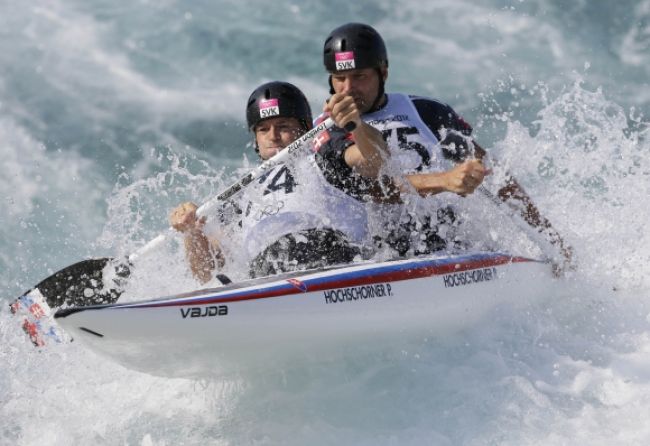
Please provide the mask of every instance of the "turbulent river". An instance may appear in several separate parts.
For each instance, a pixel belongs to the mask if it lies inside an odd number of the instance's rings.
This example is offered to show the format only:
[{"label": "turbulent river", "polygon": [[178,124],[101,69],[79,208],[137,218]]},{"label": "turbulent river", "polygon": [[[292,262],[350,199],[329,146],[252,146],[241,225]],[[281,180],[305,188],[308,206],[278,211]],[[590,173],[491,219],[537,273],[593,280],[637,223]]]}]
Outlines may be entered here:
[{"label": "turbulent river", "polygon": [[[650,186],[650,0],[607,2],[544,0],[495,0],[275,2],[231,1],[39,1],[0,3],[0,200],[0,444],[173,445],[177,444],[534,445],[562,444],[645,445],[650,442],[650,235],[648,230]],[[127,255],[165,229],[170,208],[181,200],[205,200],[257,162],[244,123],[244,101],[259,83],[276,79],[291,81],[304,90],[317,112],[329,92],[320,52],[328,31],[347,21],[363,21],[376,27],[386,39],[390,61],[389,91],[426,95],[450,104],[474,126],[476,139],[517,176],[541,209],[574,248],[579,269],[550,287],[545,298],[523,308],[503,308],[474,325],[447,336],[398,339],[388,345],[342,345],[340,354],[290,364],[269,362],[267,370],[211,379],[164,379],[128,370],[84,349],[81,343],[33,349],[9,312],[8,303],[39,280],[82,258]],[[179,273],[161,275],[145,292],[165,295],[192,286],[178,251],[147,271],[168,268]],[[492,235],[517,246],[518,240],[506,225],[492,225]]]}]

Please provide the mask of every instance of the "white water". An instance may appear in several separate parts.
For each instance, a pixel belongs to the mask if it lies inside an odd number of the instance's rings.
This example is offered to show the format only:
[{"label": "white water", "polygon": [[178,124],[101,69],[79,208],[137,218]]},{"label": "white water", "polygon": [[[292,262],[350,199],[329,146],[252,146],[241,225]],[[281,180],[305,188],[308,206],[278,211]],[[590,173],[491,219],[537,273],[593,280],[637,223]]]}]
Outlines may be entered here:
[{"label": "white water", "polygon": [[[38,2],[27,5],[0,4],[4,34],[0,44],[0,151],[2,155],[0,235],[1,292],[0,328],[0,444],[69,444],[146,445],[199,444],[424,444],[447,445],[649,444],[650,405],[650,237],[647,230],[650,171],[648,60],[649,1],[596,6],[581,2],[518,1],[506,2],[440,2],[426,6],[418,2],[334,4],[281,2],[262,14],[245,2],[192,4]],[[291,364],[269,363],[268,369],[217,380],[196,381],[158,378],[126,370],[73,344],[36,350],[27,341],[5,304],[45,276],[84,257],[130,253],[165,228],[168,208],[184,198],[203,200],[228,183],[232,169],[242,165],[241,147],[248,141],[243,125],[243,102],[249,91],[264,80],[283,77],[306,89],[315,109],[327,92],[317,52],[323,38],[343,17],[373,22],[384,34],[391,52],[390,90],[427,94],[450,103],[475,125],[477,138],[519,178],[541,209],[574,248],[580,269],[540,301],[522,309],[500,307],[480,323],[444,338],[396,339],[392,345],[359,345],[352,340],[338,354]],[[494,241],[528,250],[529,244],[500,217],[483,205],[483,218]],[[155,288],[132,293],[169,293],[192,283],[176,254],[161,266],[176,275],[162,275]],[[266,59],[282,49],[281,65]],[[144,269],[152,272],[158,265],[153,260]],[[300,38],[285,36],[291,26]],[[472,196],[470,209],[480,200]]]}]

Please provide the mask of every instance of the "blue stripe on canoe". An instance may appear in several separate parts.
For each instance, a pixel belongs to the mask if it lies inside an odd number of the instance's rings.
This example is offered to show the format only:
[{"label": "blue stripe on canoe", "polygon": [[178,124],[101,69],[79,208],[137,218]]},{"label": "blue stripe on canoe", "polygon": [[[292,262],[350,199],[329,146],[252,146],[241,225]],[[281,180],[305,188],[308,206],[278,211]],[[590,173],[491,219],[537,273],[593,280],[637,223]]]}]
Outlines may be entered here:
[{"label": "blue stripe on canoe", "polygon": [[[329,276],[304,279],[295,279],[299,282],[293,284],[288,281],[271,286],[262,286],[256,289],[226,291],[212,290],[211,294],[198,297],[189,296],[135,303],[115,304],[107,308],[144,308],[174,306],[199,305],[258,299],[300,294],[310,291],[315,291],[352,286],[359,286],[386,281],[397,281],[413,278],[445,274],[453,271],[445,269],[452,265],[458,265],[455,269],[459,271],[514,262],[527,262],[535,260],[496,253],[481,253],[449,258],[415,260],[405,263],[394,263],[361,270],[336,273]],[[390,280],[381,280],[388,276]],[[434,271],[439,268],[443,271]]]}]

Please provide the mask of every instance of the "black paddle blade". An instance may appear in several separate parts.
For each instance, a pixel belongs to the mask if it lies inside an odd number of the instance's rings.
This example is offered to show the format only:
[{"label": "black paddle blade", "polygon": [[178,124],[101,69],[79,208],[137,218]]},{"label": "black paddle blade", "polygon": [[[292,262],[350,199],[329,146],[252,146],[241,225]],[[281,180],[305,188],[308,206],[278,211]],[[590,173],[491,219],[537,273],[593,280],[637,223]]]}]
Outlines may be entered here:
[{"label": "black paddle blade", "polygon": [[115,276],[109,279],[111,283],[105,283],[103,272],[109,262],[114,259],[108,258],[86,260],[76,263],[61,270],[40,282],[36,287],[44,297],[48,305],[52,308],[57,308],[63,305],[70,306],[84,306],[116,302],[121,293],[123,285],[130,274],[129,266],[123,263],[117,264],[115,268]]}]

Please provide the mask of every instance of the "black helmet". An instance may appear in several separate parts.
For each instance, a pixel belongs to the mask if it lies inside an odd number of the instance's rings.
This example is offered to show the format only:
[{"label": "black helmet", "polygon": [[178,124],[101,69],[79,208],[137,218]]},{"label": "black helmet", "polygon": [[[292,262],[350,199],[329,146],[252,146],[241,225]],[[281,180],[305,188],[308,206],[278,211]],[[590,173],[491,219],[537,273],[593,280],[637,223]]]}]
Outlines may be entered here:
[{"label": "black helmet", "polygon": [[312,115],[309,103],[303,93],[295,86],[287,82],[273,81],[262,85],[255,89],[250,96],[247,102],[246,113],[247,122],[249,130],[253,130],[256,125],[263,120],[275,117],[279,117],[296,118],[307,132],[312,126]]},{"label": "black helmet", "polygon": [[352,69],[377,68],[388,66],[387,52],[383,39],[375,29],[368,25],[357,23],[348,23],[333,30],[327,38],[324,45],[323,55],[325,68],[330,73]]}]

